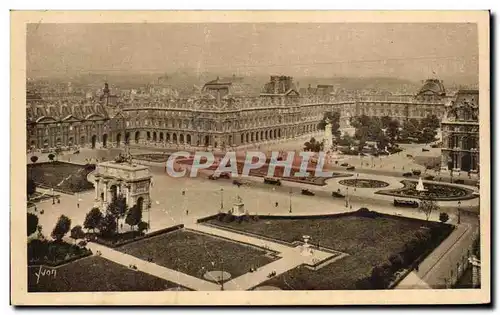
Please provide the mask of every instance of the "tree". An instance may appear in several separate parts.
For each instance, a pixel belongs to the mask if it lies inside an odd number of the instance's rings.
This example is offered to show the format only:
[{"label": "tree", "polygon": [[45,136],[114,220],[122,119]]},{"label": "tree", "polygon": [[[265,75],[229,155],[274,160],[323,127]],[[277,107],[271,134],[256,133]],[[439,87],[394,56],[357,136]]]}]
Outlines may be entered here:
[{"label": "tree", "polygon": [[38,160],[38,156],[34,155],[30,157],[30,159],[32,163],[36,163]]},{"label": "tree", "polygon": [[436,201],[432,200],[422,200],[420,203],[419,210],[425,214],[426,218],[428,221],[433,211],[435,211],[439,209],[439,206],[438,206]]},{"label": "tree", "polygon": [[54,161],[55,155],[52,153],[51,152],[48,156],[49,159],[52,163]]},{"label": "tree", "polygon": [[437,133],[435,130],[428,127],[424,128],[421,134],[420,139],[423,142],[427,144],[435,141],[435,136],[436,138]]},{"label": "tree", "polygon": [[321,151],[323,147],[323,143],[322,142],[318,142],[313,136],[309,141],[304,143],[304,151],[319,152]]},{"label": "tree", "polygon": [[324,113],[323,119],[318,123],[318,129],[321,130],[325,130],[326,125],[326,121],[329,120],[331,125],[331,133],[337,141],[340,137],[340,129],[339,131],[340,125],[340,113],[336,111],[334,112],[328,112]]},{"label": "tree", "polygon": [[30,178],[28,178],[27,181],[27,195],[28,197],[32,195],[36,192],[36,185],[34,181]]},{"label": "tree", "polygon": [[359,141],[358,146],[358,151],[361,152],[366,143],[368,135],[368,126],[361,125],[360,127],[356,129],[354,137]]},{"label": "tree", "polygon": [[439,220],[443,223],[447,222],[449,219],[449,215],[447,213],[443,212],[441,212],[439,218]]},{"label": "tree", "polygon": [[85,235],[85,233],[83,231],[82,226],[78,225],[77,225],[73,227],[70,232],[70,237],[76,241],[76,240],[84,237]]},{"label": "tree", "polygon": [[439,119],[436,115],[429,115],[423,119],[422,120],[420,125],[421,129],[428,128],[435,130],[440,128],[440,123],[441,123]]},{"label": "tree", "polygon": [[108,206],[107,211],[107,213],[115,218],[116,224],[116,228],[118,228],[118,223],[119,219],[124,217],[128,210],[126,199],[123,195],[117,195]]},{"label": "tree", "polygon": [[125,220],[126,224],[130,225],[132,228],[140,223],[142,219],[142,211],[138,205],[134,205],[134,206],[130,208],[128,212]]},{"label": "tree", "polygon": [[55,152],[55,156],[57,160],[59,156],[62,152],[62,149],[59,147],[57,147],[54,152]]},{"label": "tree", "polygon": [[387,129],[389,126],[390,121],[391,123],[392,118],[388,116],[384,116],[381,118],[382,128]]},{"label": "tree", "polygon": [[39,219],[35,214],[29,213],[28,212],[27,219],[27,236],[29,236],[37,231]]},{"label": "tree", "polygon": [[87,229],[91,229],[95,233],[95,229],[99,227],[102,220],[103,216],[99,208],[92,208],[86,216],[84,223],[84,228]]},{"label": "tree", "polygon": [[100,222],[99,227],[100,234],[105,236],[109,236],[113,235],[117,233],[117,223],[116,219],[113,215],[109,214],[105,215]]},{"label": "tree", "polygon": [[389,123],[388,127],[386,132],[390,140],[391,144],[393,144],[395,143],[395,139],[399,136],[399,130],[400,126],[399,121],[395,120],[391,120]]},{"label": "tree", "polygon": [[69,232],[71,225],[71,221],[67,216],[63,215],[61,215],[58,220],[51,234],[51,237],[55,239],[57,241],[61,241],[65,234]]}]

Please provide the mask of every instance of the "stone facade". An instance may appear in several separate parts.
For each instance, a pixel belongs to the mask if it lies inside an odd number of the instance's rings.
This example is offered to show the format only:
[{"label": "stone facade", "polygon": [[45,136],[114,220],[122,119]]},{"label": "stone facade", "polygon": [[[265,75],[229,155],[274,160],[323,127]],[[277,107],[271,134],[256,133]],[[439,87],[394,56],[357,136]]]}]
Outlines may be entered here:
[{"label": "stone facade", "polygon": [[443,143],[441,165],[442,171],[465,171],[474,173],[479,172],[479,90],[460,90],[455,97],[446,107],[446,114],[443,118],[441,126]]},{"label": "stone facade", "polygon": [[149,209],[150,201],[150,195],[151,175],[148,168],[144,166],[125,162],[121,163],[113,162],[104,162],[97,165],[96,171],[93,173],[95,190],[95,200],[102,205],[102,209],[106,209],[107,205],[112,201],[114,196],[123,195],[126,199],[128,207],[131,207],[137,204],[143,209]]},{"label": "stone facade", "polygon": [[272,76],[269,82],[265,84],[259,96],[244,96],[245,86],[238,82],[218,79],[209,82],[193,97],[183,99],[170,97],[160,98],[117,99],[110,96],[107,84],[103,91],[103,96],[98,100],[90,100],[69,106],[62,101],[57,103],[29,100],[27,105],[28,117],[28,148],[53,148],[59,145],[66,146],[76,145],[94,147],[119,146],[125,143],[153,146],[174,146],[178,148],[204,148],[222,150],[308,135],[320,135],[317,125],[327,111],[337,111],[341,113],[340,124],[342,128],[349,127],[349,118],[360,115],[393,117],[401,121],[411,118],[421,119],[431,114],[442,117],[446,98],[442,84],[431,80],[427,82],[417,95],[340,96],[327,93],[299,95],[291,77],[283,76]]}]

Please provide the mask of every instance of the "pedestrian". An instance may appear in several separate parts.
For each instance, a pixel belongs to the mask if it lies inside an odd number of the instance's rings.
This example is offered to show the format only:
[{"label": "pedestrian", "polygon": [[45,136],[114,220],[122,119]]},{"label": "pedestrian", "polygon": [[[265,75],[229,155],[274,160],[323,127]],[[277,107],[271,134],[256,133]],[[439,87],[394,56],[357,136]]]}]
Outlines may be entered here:
[{"label": "pedestrian", "polygon": [[189,210],[187,208],[186,210],[186,216],[190,215],[189,214]]},{"label": "pedestrian", "polygon": [[120,230],[123,230],[123,223],[120,223]]},{"label": "pedestrian", "polygon": [[275,202],[275,207],[278,207],[278,202]]},{"label": "pedestrian", "polygon": [[37,206],[35,204],[34,211],[37,212]]},{"label": "pedestrian", "polygon": [[79,201],[77,204],[77,208],[79,208],[80,204],[79,206]]}]

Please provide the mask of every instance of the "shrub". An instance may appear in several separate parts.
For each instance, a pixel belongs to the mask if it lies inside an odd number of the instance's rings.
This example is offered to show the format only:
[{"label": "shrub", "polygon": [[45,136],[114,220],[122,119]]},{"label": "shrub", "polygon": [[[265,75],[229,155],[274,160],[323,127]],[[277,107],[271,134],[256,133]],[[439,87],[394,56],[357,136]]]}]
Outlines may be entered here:
[{"label": "shrub", "polygon": [[223,222],[226,223],[230,223],[235,221],[235,216],[233,214],[229,213],[228,213],[224,215]]},{"label": "shrub", "polygon": [[101,235],[106,236],[110,236],[116,233],[117,228],[117,224],[116,220],[114,216],[108,214],[104,217],[102,219],[99,225],[99,231]]},{"label": "shrub", "polygon": [[443,212],[441,214],[440,212],[439,219],[440,221],[444,223],[448,221],[449,219],[449,215],[447,213]]},{"label": "shrub", "polygon": [[378,215],[378,213],[374,211],[370,211],[369,209],[365,208],[360,208],[360,209],[356,211],[356,215],[360,216],[361,217],[372,218],[376,218]]},{"label": "shrub", "polygon": [[147,222],[142,221],[136,226],[138,226],[138,230],[141,234],[142,233],[147,230],[148,230],[149,226]]},{"label": "shrub", "polygon": [[27,218],[27,236],[29,236],[37,231],[38,224],[39,220],[37,216],[31,213],[28,213]]},{"label": "shrub", "polygon": [[403,268],[404,267],[404,263],[403,259],[400,254],[394,254],[389,257],[389,261],[390,261],[392,267],[392,271],[395,272]]}]

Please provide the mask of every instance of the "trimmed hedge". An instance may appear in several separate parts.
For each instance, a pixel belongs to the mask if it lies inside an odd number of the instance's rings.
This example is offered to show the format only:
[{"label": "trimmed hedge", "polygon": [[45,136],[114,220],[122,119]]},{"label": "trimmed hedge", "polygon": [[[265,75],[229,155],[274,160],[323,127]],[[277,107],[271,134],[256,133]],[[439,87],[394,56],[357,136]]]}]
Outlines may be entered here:
[{"label": "trimmed hedge", "polygon": [[[108,247],[115,248],[128,244],[141,240],[156,236],[174,231],[184,228],[183,224],[182,224],[162,229],[146,234],[141,234],[137,236],[133,236],[132,238],[121,240],[120,239],[116,240],[112,240],[104,238],[98,235],[92,234],[93,239],[91,240],[97,243]],[[137,232],[136,230],[132,232]],[[122,235],[126,233],[120,234]]]},{"label": "trimmed hedge", "polygon": [[[81,247],[76,245],[63,242],[59,242],[54,241],[50,242],[46,240],[32,240],[27,247],[27,251],[28,265],[42,265],[54,267],[71,262],[92,255],[92,251],[90,249]],[[72,255],[67,259],[67,255]]]}]

